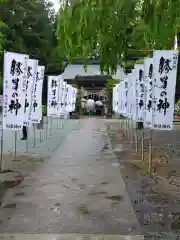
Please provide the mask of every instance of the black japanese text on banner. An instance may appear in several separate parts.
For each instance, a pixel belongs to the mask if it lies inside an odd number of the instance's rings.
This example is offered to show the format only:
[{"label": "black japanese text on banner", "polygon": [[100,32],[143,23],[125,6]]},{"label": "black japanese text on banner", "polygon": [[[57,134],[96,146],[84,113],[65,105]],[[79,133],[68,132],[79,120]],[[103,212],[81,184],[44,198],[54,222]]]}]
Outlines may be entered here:
[{"label": "black japanese text on banner", "polygon": [[153,99],[153,106],[152,127],[153,129],[162,130],[171,130],[173,127],[174,104],[175,93],[176,81],[177,68],[178,58],[178,50],[157,50],[153,52],[153,69],[154,74]]},{"label": "black japanese text on banner", "polygon": [[63,115],[63,105],[62,101],[63,93],[63,75],[59,75],[58,78],[58,111],[57,109],[58,113],[58,117],[59,116]]},{"label": "black japanese text on banner", "polygon": [[38,66],[38,70],[37,71],[35,83],[33,84],[32,97],[32,108],[31,117],[32,123],[39,123],[41,121],[42,117],[42,89],[44,77],[44,73],[45,67],[43,66]]},{"label": "black japanese text on banner", "polygon": [[30,59],[28,59],[28,61],[27,66],[28,64],[27,73],[27,77],[26,90],[26,94],[24,110],[24,121],[23,125],[26,126],[30,127],[32,122],[31,121],[32,105],[33,87],[35,83],[36,79],[38,64],[38,60]]},{"label": "black japanese text on banner", "polygon": [[66,110],[66,105],[65,101],[66,97],[66,83],[67,82],[63,81],[62,86],[62,111],[64,115]]},{"label": "black japanese text on banner", "polygon": [[26,79],[27,69],[27,61],[29,57],[28,55],[19,54],[10,52],[5,52],[4,55],[4,66],[3,83],[4,81],[3,90],[3,128],[6,129],[18,130],[22,128],[23,124],[24,116],[24,111],[26,92],[26,85],[27,77]]},{"label": "black japanese text on banner", "polygon": [[76,101],[77,89],[73,87],[73,92],[72,103],[72,107],[73,111],[75,111],[76,105]]},{"label": "black japanese text on banner", "polygon": [[127,114],[130,119],[132,118],[132,103],[133,105],[132,99],[133,101],[132,96],[132,79],[133,81],[132,76],[130,73],[128,76],[128,84],[127,99],[127,110],[128,114]]},{"label": "black japanese text on banner", "polygon": [[120,90],[119,96],[120,100],[119,98],[120,112],[120,114],[124,116],[125,108],[125,97],[124,99],[125,91],[125,82],[123,81],[120,82],[119,90]]},{"label": "black japanese text on banner", "polygon": [[69,107],[68,111],[71,112],[73,111],[72,104],[73,90],[73,88],[70,84],[69,87]]},{"label": "black japanese text on banner", "polygon": [[119,90],[119,86],[120,85],[116,84],[115,89],[115,112],[118,113],[118,104],[119,104],[118,102],[119,98],[118,100]]},{"label": "black japanese text on banner", "polygon": [[115,111],[115,107],[116,95],[115,97],[116,91],[116,87],[114,85],[113,90],[113,104],[112,108],[113,106],[113,111]]},{"label": "black japanese text on banner", "polygon": [[48,76],[48,101],[47,116],[54,116],[54,117],[58,115],[58,97],[59,83],[58,76]]},{"label": "black japanese text on banner", "polygon": [[123,100],[124,95],[123,97],[124,91],[124,83],[122,80],[120,83],[119,89],[120,88],[119,98],[121,98],[119,100],[120,104],[119,102],[120,108],[120,114],[123,115],[124,107],[124,98]]},{"label": "black japanese text on banner", "polygon": [[128,78],[127,76],[123,82],[123,116],[128,117],[128,108],[127,104],[128,98]]},{"label": "black japanese text on banner", "polygon": [[132,92],[130,93],[132,93],[131,97],[132,105],[132,119],[135,120],[136,120],[136,72],[134,68],[133,70],[130,77],[131,79],[132,88]]},{"label": "black japanese text on banner", "polygon": [[145,92],[145,108],[144,123],[148,126],[146,127],[151,127],[152,125],[152,100],[153,82],[153,58],[146,58],[144,61],[144,74]]},{"label": "black japanese text on banner", "polygon": [[117,84],[118,91],[117,100],[118,104],[117,109],[117,113],[120,114],[121,114],[121,84],[119,84],[121,83]]},{"label": "black japanese text on banner", "polygon": [[70,84],[66,84],[66,112],[69,113],[70,111],[70,104],[71,90],[71,85]]},{"label": "black japanese text on banner", "polygon": [[68,89],[69,83],[68,85],[66,81],[65,84],[64,98],[65,107],[64,110],[66,115],[68,112],[68,93],[69,87]]},{"label": "black japanese text on banner", "polygon": [[136,78],[136,112],[136,121],[141,122],[145,121],[144,120],[144,109],[145,103],[144,86],[144,65],[142,64],[137,64],[136,66],[135,64]]}]

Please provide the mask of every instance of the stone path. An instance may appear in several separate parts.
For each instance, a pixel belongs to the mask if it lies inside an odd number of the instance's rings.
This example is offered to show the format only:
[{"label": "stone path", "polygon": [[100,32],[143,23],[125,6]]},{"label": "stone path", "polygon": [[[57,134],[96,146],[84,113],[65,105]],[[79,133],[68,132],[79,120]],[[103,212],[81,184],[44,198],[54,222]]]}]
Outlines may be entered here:
[{"label": "stone path", "polygon": [[[39,166],[39,168],[28,177],[17,187],[8,191],[3,200],[0,212],[0,233],[35,233],[64,234],[67,238],[47,238],[50,239],[99,239],[101,238],[71,238],[69,234],[97,234],[107,236],[100,239],[141,239],[140,236],[133,238],[118,238],[116,234],[125,235],[136,235],[140,234],[140,227],[134,212],[120,172],[120,168],[109,144],[108,138],[105,132],[104,119],[87,118],[82,120],[78,126],[67,136],[51,158],[46,162]],[[111,238],[107,234],[115,236]]]}]

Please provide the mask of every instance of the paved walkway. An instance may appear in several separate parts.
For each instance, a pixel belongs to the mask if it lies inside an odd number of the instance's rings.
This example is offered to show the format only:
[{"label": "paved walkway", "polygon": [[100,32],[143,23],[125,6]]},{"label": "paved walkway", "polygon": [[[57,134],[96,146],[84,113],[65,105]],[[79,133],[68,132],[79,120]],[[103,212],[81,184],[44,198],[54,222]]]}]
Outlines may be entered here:
[{"label": "paved walkway", "polygon": [[[80,124],[66,137],[49,161],[44,163],[17,187],[8,191],[4,198],[0,212],[0,233],[40,233],[63,234],[110,234],[114,235],[119,234],[123,235],[140,234],[140,228],[120,173],[120,168],[110,148],[108,138],[105,132],[104,119],[86,118],[88,119],[82,119]],[[120,238],[103,238],[106,239],[122,239]]]}]

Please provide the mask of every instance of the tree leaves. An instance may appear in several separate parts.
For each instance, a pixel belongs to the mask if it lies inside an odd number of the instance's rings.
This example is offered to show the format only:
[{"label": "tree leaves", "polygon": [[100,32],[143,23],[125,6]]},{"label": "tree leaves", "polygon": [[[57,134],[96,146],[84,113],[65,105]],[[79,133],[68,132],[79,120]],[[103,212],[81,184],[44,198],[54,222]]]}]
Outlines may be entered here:
[{"label": "tree leaves", "polygon": [[52,9],[52,5],[49,1],[43,0],[13,0],[1,4],[0,13],[1,19],[6,23],[8,27],[8,31],[4,33],[5,37],[4,47],[6,51],[11,51],[20,52],[29,54],[31,57],[39,59],[41,64],[47,65],[49,62],[49,60],[54,61],[51,57],[51,53],[55,47],[56,43],[56,40],[54,28],[55,15]]},{"label": "tree leaves", "polygon": [[[168,49],[172,47],[175,32],[180,30],[180,4],[179,0],[125,0],[75,0],[77,1],[69,0],[69,5],[66,5],[66,10],[62,9],[60,11],[58,23],[59,27],[57,33],[59,39],[64,40],[65,44],[61,41],[59,44],[63,45],[63,53],[68,55],[68,59],[71,61],[77,57],[81,57],[85,62],[92,53],[93,52],[98,49],[101,63],[100,64],[101,70],[111,74],[115,72],[117,64],[123,61],[128,61],[129,50],[134,49]],[[68,15],[64,13],[68,11]],[[147,55],[150,53],[147,50]]]}]

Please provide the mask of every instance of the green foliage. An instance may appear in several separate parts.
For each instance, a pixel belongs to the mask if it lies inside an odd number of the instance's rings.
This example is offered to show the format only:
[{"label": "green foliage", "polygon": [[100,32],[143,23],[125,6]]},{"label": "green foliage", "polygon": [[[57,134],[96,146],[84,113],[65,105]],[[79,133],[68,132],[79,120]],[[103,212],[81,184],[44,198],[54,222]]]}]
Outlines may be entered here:
[{"label": "green foliage", "polygon": [[171,49],[173,46],[175,34],[180,32],[180,0],[120,0],[105,0],[101,1],[89,0],[69,0],[67,1],[61,1],[62,7],[59,13],[57,28],[57,35],[61,53],[63,56],[67,56],[70,62],[77,58],[83,58],[85,66],[89,57],[99,56],[101,63],[101,70],[111,74],[115,72],[118,64],[122,62],[125,67],[132,67],[133,63],[138,59],[142,59],[152,53],[152,49]]},{"label": "green foliage", "polygon": [[115,79],[108,79],[106,83],[105,89],[105,93],[107,100],[106,99],[106,104],[108,108],[108,112],[110,112],[109,108],[110,109],[112,105],[113,89],[114,86],[119,83],[119,80]]},{"label": "green foliage", "polygon": [[[28,54],[30,58],[34,58],[39,60],[39,64],[46,66],[46,70],[50,72],[58,71],[61,72],[62,68],[62,60],[59,56],[59,52],[57,44],[57,39],[55,34],[57,21],[53,6],[50,0],[0,0],[0,71],[2,74],[3,68],[3,60],[2,56],[3,50],[22,53]],[[2,89],[2,80],[0,83],[1,91]]]},{"label": "green foliage", "polygon": [[144,59],[139,59],[135,61],[135,64],[144,64]]},{"label": "green foliage", "polygon": [[42,105],[42,110],[43,116],[47,116],[47,105]]},{"label": "green foliage", "polygon": [[136,17],[136,12],[135,8],[136,2],[133,0],[126,1],[112,0],[95,1],[91,0],[86,0],[82,1],[68,1],[68,4],[63,5],[59,13],[57,33],[58,39],[61,46],[61,53],[68,56],[70,62],[77,58],[82,58],[86,64],[88,57],[92,55],[92,53],[97,51],[99,54],[101,62],[100,61],[101,70],[110,73],[115,73],[117,69],[117,64],[122,60],[122,54],[127,52],[128,44],[128,37],[132,30],[132,20]]},{"label": "green foliage", "polygon": [[133,68],[134,64],[134,61],[130,60],[126,60],[128,61],[123,61],[122,64],[123,68]]},{"label": "green foliage", "polygon": [[[7,25],[2,21],[1,16],[0,14],[0,63],[2,60],[2,58],[4,46],[4,33],[7,28]],[[2,93],[3,85],[3,83],[1,71],[0,72],[0,94]],[[2,5],[3,4],[7,1],[5,0],[0,0],[0,9]]]},{"label": "green foliage", "polygon": [[82,90],[78,89],[76,97],[76,105],[75,110],[77,114],[81,115],[82,108],[81,105],[81,91]]},{"label": "green foliage", "polygon": [[119,83],[119,80],[115,79],[108,79],[106,83],[106,89],[108,90],[112,90],[115,85]]},{"label": "green foliage", "polygon": [[173,45],[174,41],[174,37],[177,31],[179,31],[180,27],[179,20],[180,6],[180,2],[177,0],[162,0],[158,1],[154,0],[145,0],[143,1],[142,12],[142,17],[141,26],[144,25],[144,35],[143,39],[146,44],[146,45],[151,47],[151,49],[171,49]]},{"label": "green foliage", "polygon": [[[55,20],[56,16],[53,7],[52,3],[48,0],[9,0],[1,4],[0,11],[0,16],[2,20],[8,27],[4,32],[4,49],[7,51],[17,52],[29,54],[31,58],[39,59],[40,63],[46,66],[51,65],[51,66],[56,63],[61,63],[57,54],[57,50],[56,48],[57,44],[57,40],[55,35],[55,31],[56,25]],[[1,60],[1,66],[3,65]],[[1,37],[0,40],[1,43]],[[0,50],[1,53],[1,47]]]}]

